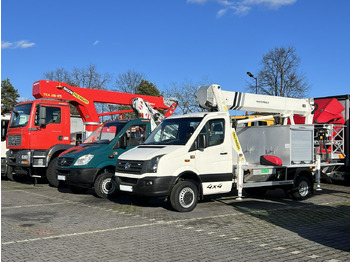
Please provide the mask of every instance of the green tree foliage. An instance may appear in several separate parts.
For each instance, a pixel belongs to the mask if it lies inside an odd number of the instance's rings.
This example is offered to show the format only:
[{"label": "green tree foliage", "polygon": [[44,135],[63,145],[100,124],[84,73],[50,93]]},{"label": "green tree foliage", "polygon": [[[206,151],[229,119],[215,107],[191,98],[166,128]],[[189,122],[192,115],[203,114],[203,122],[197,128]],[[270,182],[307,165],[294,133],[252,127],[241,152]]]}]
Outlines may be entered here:
[{"label": "green tree foliage", "polygon": [[20,97],[17,89],[15,89],[8,78],[6,79],[1,81],[1,107],[6,111],[11,111],[14,106],[18,103],[17,100]]},{"label": "green tree foliage", "polygon": [[[310,88],[308,84],[305,76],[299,69],[301,59],[296,54],[296,49],[293,47],[281,47],[279,48],[274,48],[264,55],[261,62],[262,68],[259,72],[257,78],[257,87],[258,93],[267,95],[299,98],[304,97],[307,95]],[[251,83],[248,88],[252,93],[256,93],[256,87],[255,83]]]},{"label": "green tree foliage", "polygon": [[136,88],[136,94],[147,95],[154,96],[158,97],[162,95],[155,84],[143,79],[142,79],[140,83]]},{"label": "green tree foliage", "polygon": [[[134,86],[130,93],[133,93],[143,95],[155,96],[158,97],[162,95],[155,84],[144,79],[141,79],[138,85]],[[135,113],[127,113],[129,114],[124,114],[124,118],[134,118],[136,117]],[[118,106],[118,110],[124,110],[132,108],[129,106]],[[134,93],[133,91],[134,89]]]}]

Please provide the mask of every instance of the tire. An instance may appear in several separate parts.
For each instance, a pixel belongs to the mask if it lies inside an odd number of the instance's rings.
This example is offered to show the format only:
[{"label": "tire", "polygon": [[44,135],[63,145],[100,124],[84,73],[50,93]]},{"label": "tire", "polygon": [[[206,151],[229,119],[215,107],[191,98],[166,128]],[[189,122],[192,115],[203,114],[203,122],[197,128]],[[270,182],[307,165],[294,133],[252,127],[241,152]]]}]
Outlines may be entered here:
[{"label": "tire", "polygon": [[13,167],[8,165],[7,167],[6,176],[8,180],[13,181],[14,181]]},{"label": "tire", "polygon": [[58,187],[60,183],[61,182],[57,179],[56,170],[57,157],[56,157],[52,159],[51,160],[46,171],[46,177],[50,186],[54,187]]},{"label": "tire", "polygon": [[112,177],[114,174],[107,172],[108,173],[103,173],[98,176],[94,184],[94,190],[97,196],[101,198],[108,198],[114,194],[116,193],[116,187],[112,182]]},{"label": "tire", "polygon": [[312,185],[309,179],[305,176],[299,176],[297,178],[293,188],[292,187],[291,195],[292,193],[292,198],[296,200],[303,200],[308,198],[311,194],[312,188],[311,190]]},{"label": "tire", "polygon": [[184,180],[186,181],[179,181],[173,188],[171,192],[170,199],[171,206],[177,211],[182,212],[189,212],[193,210],[196,206],[198,201],[198,191],[197,187],[193,182],[189,180]]}]

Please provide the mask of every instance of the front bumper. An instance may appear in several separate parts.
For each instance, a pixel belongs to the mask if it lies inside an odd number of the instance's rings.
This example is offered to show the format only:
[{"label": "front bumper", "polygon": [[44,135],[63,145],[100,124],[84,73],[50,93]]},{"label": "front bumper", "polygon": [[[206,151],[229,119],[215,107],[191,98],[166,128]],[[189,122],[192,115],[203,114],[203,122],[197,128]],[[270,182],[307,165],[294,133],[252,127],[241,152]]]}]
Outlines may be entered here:
[{"label": "front bumper", "polygon": [[92,188],[95,180],[96,175],[97,175],[100,170],[101,169],[93,168],[70,168],[65,169],[57,168],[56,173],[58,180],[63,181],[67,184],[70,185],[88,188]]},{"label": "front bumper", "polygon": [[130,178],[115,176],[113,176],[112,181],[120,191],[128,192],[135,195],[154,197],[159,197],[166,196],[170,195],[171,190],[176,181],[176,177],[169,176],[163,177],[146,177],[138,179],[134,178]]},{"label": "front bumper", "polygon": [[14,167],[20,167],[27,168],[31,166],[32,164],[32,151],[30,150],[9,150],[6,152],[7,158],[6,160],[8,165],[10,165]]}]

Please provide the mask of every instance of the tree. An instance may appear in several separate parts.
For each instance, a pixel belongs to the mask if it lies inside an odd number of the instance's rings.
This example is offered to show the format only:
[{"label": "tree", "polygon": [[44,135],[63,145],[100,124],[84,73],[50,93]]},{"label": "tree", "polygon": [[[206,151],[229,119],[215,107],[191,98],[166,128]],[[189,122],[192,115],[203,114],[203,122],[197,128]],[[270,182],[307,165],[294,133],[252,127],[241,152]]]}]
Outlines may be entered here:
[{"label": "tree", "polygon": [[147,95],[154,96],[158,97],[162,95],[161,94],[156,85],[146,80],[142,79],[140,83],[136,88],[136,94]]},{"label": "tree", "polygon": [[[122,74],[120,74],[118,79],[116,81],[118,89],[118,91],[128,93],[138,94],[142,95],[157,96],[157,97],[162,95],[155,84],[146,80],[142,78],[144,76],[140,73],[138,73],[134,71],[127,71],[126,73]],[[113,109],[113,111],[120,110],[126,110],[132,108],[129,106],[116,106],[110,109]],[[133,113],[124,114],[125,119],[126,118],[135,118],[135,114]]]},{"label": "tree", "polygon": [[52,71],[45,72],[43,75],[44,77],[44,79],[54,81],[63,82],[68,84],[72,86],[74,85],[71,79],[71,75],[68,71],[63,68],[57,68],[56,70]]},{"label": "tree", "polygon": [[135,71],[130,70],[125,73],[121,74],[119,74],[117,79],[116,80],[116,90],[120,92],[129,93],[133,93],[134,95],[137,91],[137,87],[141,84],[141,81],[145,78],[143,74]]},{"label": "tree", "polygon": [[97,72],[96,67],[95,65],[90,65],[86,68],[74,68],[72,73],[71,74],[71,79],[76,87],[77,86],[94,89],[108,90],[107,86],[111,79],[111,75],[107,73],[106,73],[102,75],[101,74]]},{"label": "tree", "polygon": [[[170,88],[166,88],[165,95],[167,97],[174,97],[178,99],[178,108],[176,111],[177,114],[184,114],[201,111],[203,110],[199,107],[199,103],[197,100],[197,95],[196,97],[197,91],[199,86],[208,85],[208,81],[206,78],[196,85],[192,81],[188,80],[179,85],[179,84],[172,82]],[[179,108],[180,110],[182,112],[179,112]]]},{"label": "tree", "polygon": [[[71,73],[63,68],[59,68],[55,70],[44,73],[45,79],[55,81],[64,82],[72,86],[82,87],[94,89],[108,90],[108,86],[107,86],[111,79],[111,75],[107,73],[103,74],[98,73],[95,65],[90,65],[86,68],[74,68]],[[98,112],[103,112],[109,107],[104,104],[96,103],[96,107]],[[78,114],[77,108],[71,105],[71,114]]]},{"label": "tree", "polygon": [[18,90],[13,87],[9,79],[8,78],[6,79],[1,81],[1,107],[6,111],[11,111],[14,106],[18,103],[17,100],[20,96],[19,95]]},{"label": "tree", "polygon": [[[258,74],[258,93],[275,96],[292,97],[300,98],[306,96],[310,88],[307,82],[305,75],[299,71],[299,67],[301,59],[296,55],[296,51],[294,47],[282,47],[278,48],[275,48],[264,55],[261,62],[262,68]],[[256,92],[255,80],[254,84],[250,84],[248,88],[252,93]]]}]

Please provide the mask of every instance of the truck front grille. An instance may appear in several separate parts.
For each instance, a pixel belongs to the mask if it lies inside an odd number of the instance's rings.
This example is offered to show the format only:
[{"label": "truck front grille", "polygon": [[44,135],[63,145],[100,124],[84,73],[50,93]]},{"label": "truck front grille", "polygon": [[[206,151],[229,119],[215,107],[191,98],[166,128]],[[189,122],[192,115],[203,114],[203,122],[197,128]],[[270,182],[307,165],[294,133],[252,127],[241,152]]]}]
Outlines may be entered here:
[{"label": "truck front grille", "polygon": [[57,163],[58,166],[69,166],[73,164],[71,163],[73,163],[75,159],[74,158],[64,157],[59,157]]},{"label": "truck front grille", "polygon": [[145,161],[141,161],[123,160],[118,160],[116,170],[117,172],[126,173],[140,174],[144,173],[143,170]]},{"label": "truck front grille", "polygon": [[21,144],[21,135],[12,135],[8,136],[8,146],[20,146]]}]

